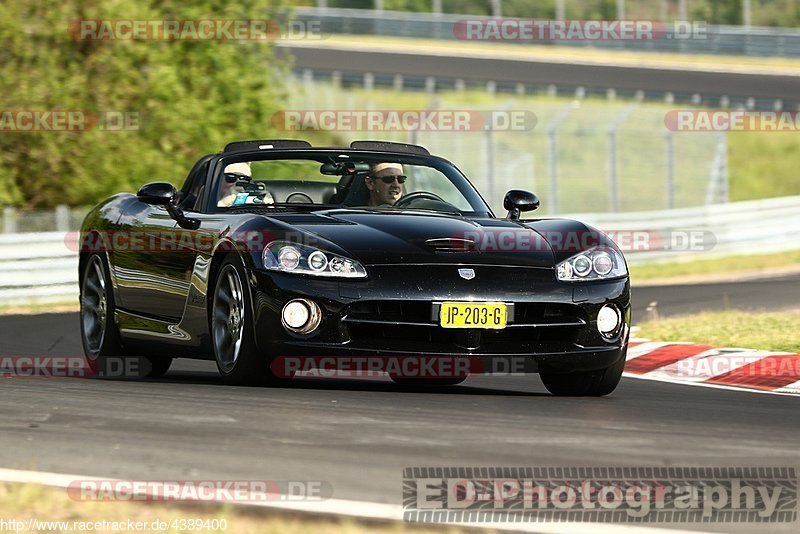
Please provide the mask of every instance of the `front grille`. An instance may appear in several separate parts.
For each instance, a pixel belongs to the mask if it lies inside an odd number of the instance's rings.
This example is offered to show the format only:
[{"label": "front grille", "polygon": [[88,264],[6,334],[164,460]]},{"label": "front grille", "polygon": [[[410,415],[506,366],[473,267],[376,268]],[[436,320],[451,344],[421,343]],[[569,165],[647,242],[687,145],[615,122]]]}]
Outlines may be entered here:
[{"label": "front grille", "polygon": [[554,352],[577,340],[580,329],[587,321],[580,316],[580,309],[574,305],[550,303],[514,303],[514,318],[503,330],[465,329],[450,329],[440,327],[433,315],[433,304],[428,301],[361,301],[352,303],[343,321],[349,331],[350,339],[356,343],[363,342],[370,344],[393,341],[387,348],[404,347],[411,344],[417,344],[434,352],[473,350],[502,353]]},{"label": "front grille", "polygon": [[519,303],[515,305],[515,312],[514,323],[519,324],[534,325],[550,327],[565,326],[581,326],[586,322],[581,316],[580,310],[577,306],[573,305],[558,303]]},{"label": "front grille", "polygon": [[350,306],[347,317],[353,320],[391,322],[432,323],[431,316],[431,302],[425,301],[385,300],[387,301],[357,301]]}]

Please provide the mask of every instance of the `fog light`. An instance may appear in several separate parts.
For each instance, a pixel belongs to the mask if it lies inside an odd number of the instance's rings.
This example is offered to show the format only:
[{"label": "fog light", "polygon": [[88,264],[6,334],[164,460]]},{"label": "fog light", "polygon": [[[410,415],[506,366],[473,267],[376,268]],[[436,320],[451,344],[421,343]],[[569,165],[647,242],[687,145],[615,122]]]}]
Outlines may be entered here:
[{"label": "fog light", "polygon": [[610,305],[604,305],[599,311],[597,317],[597,328],[600,333],[607,336],[613,333],[618,327],[620,323],[620,314],[614,306]]},{"label": "fog light", "polygon": [[289,331],[300,334],[307,334],[315,330],[320,324],[322,315],[321,310],[315,302],[305,299],[296,299],[288,302],[283,308],[282,313],[282,324]]}]

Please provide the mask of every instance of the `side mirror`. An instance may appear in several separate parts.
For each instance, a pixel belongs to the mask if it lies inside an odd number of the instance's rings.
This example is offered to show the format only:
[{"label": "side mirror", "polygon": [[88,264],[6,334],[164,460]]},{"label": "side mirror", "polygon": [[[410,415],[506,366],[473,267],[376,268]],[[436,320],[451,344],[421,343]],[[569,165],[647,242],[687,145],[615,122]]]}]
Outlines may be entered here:
[{"label": "side mirror", "polygon": [[200,225],[200,221],[196,219],[186,217],[184,213],[176,204],[177,191],[173,185],[165,182],[155,182],[144,185],[137,193],[137,199],[142,202],[151,205],[164,206],[172,219],[176,220],[182,228],[193,229],[197,229]]},{"label": "side mirror", "polygon": [[155,182],[144,185],[137,193],[137,199],[145,204],[164,206],[172,204],[177,194],[177,192],[174,186],[165,182]]},{"label": "side mirror", "polygon": [[538,197],[533,193],[520,190],[509,190],[504,197],[504,207],[508,212],[507,219],[518,220],[521,212],[536,210],[540,204]]}]

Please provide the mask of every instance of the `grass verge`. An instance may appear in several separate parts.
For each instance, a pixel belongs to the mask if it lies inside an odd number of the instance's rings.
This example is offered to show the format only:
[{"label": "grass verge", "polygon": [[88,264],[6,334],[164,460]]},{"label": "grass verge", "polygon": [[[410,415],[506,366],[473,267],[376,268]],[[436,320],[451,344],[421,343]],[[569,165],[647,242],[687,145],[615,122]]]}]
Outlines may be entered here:
[{"label": "grass verge", "polygon": [[[289,512],[269,511],[265,509],[238,508],[227,505],[216,505],[115,502],[94,502],[76,501],[70,498],[65,490],[29,484],[0,484],[0,510],[5,521],[22,521],[24,526],[19,532],[27,530],[27,520],[38,520],[38,527],[32,531],[47,532],[68,532],[89,531],[101,533],[122,532],[137,532],[128,529],[128,520],[139,522],[148,527],[138,532],[211,532],[245,534],[298,533],[304,534],[329,533],[364,534],[374,532],[456,533],[467,531],[456,527],[417,526],[412,524],[364,522],[354,520],[320,517]],[[168,528],[152,528],[154,521],[167,522]],[[226,528],[206,528],[221,526],[223,521]]]},{"label": "grass verge", "polygon": [[53,313],[70,313],[79,311],[79,305],[77,298],[57,302],[49,303],[16,304],[4,305],[0,305],[0,316],[5,315],[33,315]]},{"label": "grass verge", "polygon": [[711,277],[726,274],[746,273],[751,274],[765,273],[774,270],[796,266],[800,269],[800,250],[787,252],[758,255],[736,255],[717,258],[676,263],[653,264],[633,265],[629,266],[632,282],[636,282],[667,279],[675,278],[677,280],[690,277]]},{"label": "grass verge", "polygon": [[705,312],[697,314],[648,321],[640,324],[637,337],[661,341],[686,341],[706,344],[716,347],[737,347],[796,353],[800,353],[800,337],[797,333],[797,325],[800,320],[800,312],[748,312],[728,310],[717,312]]}]

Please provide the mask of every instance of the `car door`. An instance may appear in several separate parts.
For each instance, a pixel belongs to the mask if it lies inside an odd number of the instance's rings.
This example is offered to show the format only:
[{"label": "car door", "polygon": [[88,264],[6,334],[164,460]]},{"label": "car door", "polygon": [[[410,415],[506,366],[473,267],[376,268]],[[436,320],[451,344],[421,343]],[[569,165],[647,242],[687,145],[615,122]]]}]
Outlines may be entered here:
[{"label": "car door", "polygon": [[150,205],[136,201],[120,220],[115,234],[110,237],[111,247],[109,254],[114,271],[119,299],[119,307],[127,311],[151,317],[176,321],[181,317],[189,286],[184,266],[192,260],[186,257],[186,253],[176,246],[177,224],[164,207]]},{"label": "car door", "polygon": [[[206,241],[198,236],[206,231],[181,226],[163,206],[153,206],[136,201],[121,219],[118,230],[124,235],[117,241],[124,246],[114,247],[112,263],[115,267],[120,305],[125,310],[150,317],[177,322],[182,318],[191,286],[191,279],[198,253]],[[204,187],[214,155],[206,155],[199,159],[190,171],[177,197],[178,207],[189,216],[193,215]]]}]

